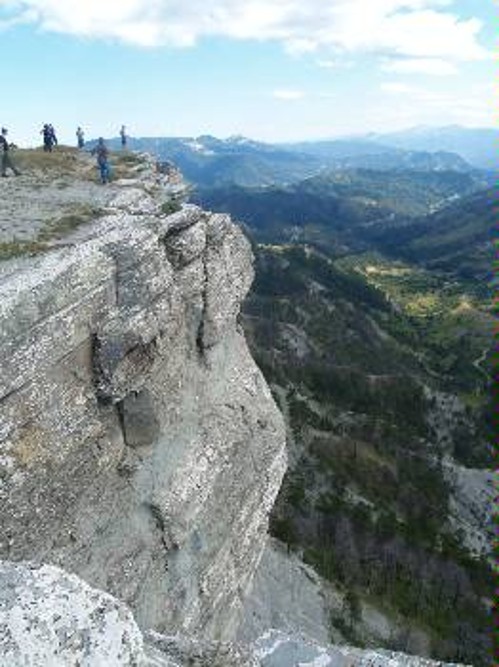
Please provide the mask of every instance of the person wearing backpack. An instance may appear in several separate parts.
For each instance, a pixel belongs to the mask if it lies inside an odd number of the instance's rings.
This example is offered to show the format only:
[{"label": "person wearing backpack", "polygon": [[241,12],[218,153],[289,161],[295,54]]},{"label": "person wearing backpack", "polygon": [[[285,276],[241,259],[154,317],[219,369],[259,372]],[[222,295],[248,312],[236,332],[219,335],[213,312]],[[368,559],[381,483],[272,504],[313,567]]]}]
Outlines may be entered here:
[{"label": "person wearing backpack", "polygon": [[43,150],[46,152],[52,152],[53,146],[53,141],[51,132],[49,124],[44,124],[40,133],[43,137]]},{"label": "person wearing backpack", "polygon": [[22,175],[21,173],[16,167],[13,163],[10,156],[10,149],[12,148],[12,144],[9,144],[7,137],[8,132],[7,128],[1,128],[0,141],[1,165],[1,177],[7,177],[7,170],[11,169],[16,176]]}]

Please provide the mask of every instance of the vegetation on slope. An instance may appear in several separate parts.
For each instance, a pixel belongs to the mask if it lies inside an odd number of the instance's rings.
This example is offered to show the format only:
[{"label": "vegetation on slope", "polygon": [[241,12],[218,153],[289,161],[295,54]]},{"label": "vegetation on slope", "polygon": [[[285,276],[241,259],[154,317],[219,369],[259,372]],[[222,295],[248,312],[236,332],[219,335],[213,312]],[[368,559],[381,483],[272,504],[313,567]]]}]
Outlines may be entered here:
[{"label": "vegetation on slope", "polygon": [[[472,171],[449,154],[425,156],[366,150],[326,143],[297,147],[326,161],[336,152],[337,163],[305,180],[250,188],[235,185],[230,179],[199,182],[198,201],[209,208],[228,212],[241,221],[256,242],[256,280],[246,306],[244,324],[254,355],[272,386],[288,421],[291,464],[273,518],[273,531],[327,577],[344,588],[353,621],[366,600],[411,628],[420,628],[432,640],[431,652],[439,658],[488,665],[487,601],[493,593],[489,565],[468,551],[467,542],[449,520],[454,493],[444,468],[448,456],[465,466],[488,467],[490,463],[486,414],[493,323],[487,285],[492,257],[491,228],[495,218],[494,196],[489,175]],[[336,618],[350,640],[356,642],[355,623]],[[408,647],[396,638],[391,645],[402,650]]]},{"label": "vegetation on slope", "polygon": [[472,175],[453,172],[425,172],[397,171],[381,172],[357,169],[327,172],[288,186],[251,188],[231,186],[199,190],[198,200],[210,209],[226,211],[249,226],[258,241],[282,243],[291,240],[319,244],[325,249],[331,249],[331,244],[344,244],[356,249],[367,247],[363,237],[366,233],[369,239],[376,231],[401,227],[401,222],[436,211],[464,194],[472,192],[478,186]]},{"label": "vegetation on slope", "polygon": [[[335,258],[306,246],[256,246],[256,280],[245,310],[245,326],[252,350],[288,417],[292,463],[273,517],[273,533],[301,553],[322,575],[343,586],[352,601],[371,600],[390,613],[424,629],[432,639],[432,653],[441,658],[485,664],[487,651],[487,614],[482,599],[491,593],[487,564],[471,557],[449,525],[449,489],[442,470],[441,457],[449,453],[470,465],[489,464],[485,435],[477,428],[484,406],[486,379],[483,367],[473,364],[487,342],[488,317],[481,302],[461,282],[449,282],[448,276],[386,259],[376,253]],[[469,403],[446,443],[440,440],[428,419],[433,399],[427,389],[459,392]]]}]

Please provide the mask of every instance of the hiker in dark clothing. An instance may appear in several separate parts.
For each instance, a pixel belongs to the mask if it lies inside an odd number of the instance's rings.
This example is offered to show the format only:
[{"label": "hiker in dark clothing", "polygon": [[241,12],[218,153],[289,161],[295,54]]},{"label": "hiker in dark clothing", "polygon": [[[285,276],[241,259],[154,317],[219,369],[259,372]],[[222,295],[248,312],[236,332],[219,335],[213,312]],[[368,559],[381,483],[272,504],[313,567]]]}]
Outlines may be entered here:
[{"label": "hiker in dark clothing", "polygon": [[42,129],[40,133],[43,135],[43,148],[45,152],[52,152],[53,144],[53,139],[51,130],[49,124],[44,124]]},{"label": "hiker in dark clothing", "polygon": [[53,146],[58,144],[54,128],[52,124],[44,124],[42,129],[40,133],[43,135],[43,139],[44,145],[43,147],[45,152],[52,152]]},{"label": "hiker in dark clothing", "polygon": [[126,147],[127,141],[126,126],[124,125],[122,125],[120,130],[121,144],[122,149],[125,149]]},{"label": "hiker in dark clothing", "polygon": [[59,144],[58,143],[53,125],[51,124],[48,125],[48,126],[52,144],[53,146],[55,145],[56,146]]},{"label": "hiker in dark clothing", "polygon": [[100,137],[97,144],[94,149],[92,149],[91,153],[97,155],[97,164],[99,168],[100,172],[100,176],[102,184],[105,184],[109,182],[110,175],[110,171],[108,159],[109,152],[106,146],[102,137]]},{"label": "hiker in dark clothing", "polygon": [[76,132],[77,140],[77,145],[79,149],[83,149],[84,147],[85,142],[84,137],[84,132],[80,126],[79,125]]},{"label": "hiker in dark clothing", "polygon": [[2,128],[0,138],[1,166],[1,177],[7,177],[7,169],[11,169],[17,177],[22,173],[16,168],[11,159],[10,154],[10,150],[13,144],[9,144],[7,138],[8,131],[6,128]]}]

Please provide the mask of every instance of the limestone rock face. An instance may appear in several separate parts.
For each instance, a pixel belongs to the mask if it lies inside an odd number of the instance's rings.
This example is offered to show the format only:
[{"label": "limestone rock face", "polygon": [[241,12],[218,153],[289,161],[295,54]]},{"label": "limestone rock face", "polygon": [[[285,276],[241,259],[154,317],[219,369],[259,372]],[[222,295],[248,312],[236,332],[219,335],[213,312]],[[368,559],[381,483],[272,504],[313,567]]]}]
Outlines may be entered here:
[{"label": "limestone rock face", "polygon": [[241,641],[250,643],[260,637],[270,628],[281,631],[289,635],[303,634],[322,644],[326,644],[332,639],[338,639],[334,636],[331,618],[333,609],[341,614],[343,605],[343,598],[330,586],[326,593],[325,583],[312,568],[304,563],[294,554],[287,553],[277,541],[271,539],[265,550],[245,601],[243,619],[238,630],[237,638]]},{"label": "limestone rock face", "polygon": [[193,632],[213,638],[231,637],[237,621],[237,613],[264,546],[268,515],[285,470],[285,438],[282,420],[264,380],[249,353],[237,321],[240,305],[253,279],[252,257],[248,241],[226,215],[213,215],[189,204],[170,216],[154,205],[153,187],[143,194],[144,208],[135,182],[108,206],[108,215],[65,239],[61,247],[35,259],[6,263],[0,270],[0,557],[13,561],[26,560],[55,564],[128,603],[142,628]]},{"label": "limestone rock face", "polygon": [[15,667],[39,667],[43,666],[60,667],[75,665],[82,667],[109,667],[115,665],[137,666],[144,664],[142,635],[129,609],[110,595],[91,588],[76,576],[67,574],[52,566],[45,565],[39,568],[31,566],[0,562],[0,575],[2,582],[0,590],[0,664]]},{"label": "limestone rock face", "polygon": [[380,650],[362,650],[346,646],[335,646],[315,642],[303,635],[272,630],[267,632],[248,645],[203,639],[178,633],[169,636],[150,631],[141,633],[130,610],[123,604],[108,594],[90,587],[78,578],[52,566],[0,562],[0,574],[3,584],[0,588],[0,664],[10,667],[66,667],[73,664],[82,667],[301,667],[443,667],[447,664],[404,654]]}]

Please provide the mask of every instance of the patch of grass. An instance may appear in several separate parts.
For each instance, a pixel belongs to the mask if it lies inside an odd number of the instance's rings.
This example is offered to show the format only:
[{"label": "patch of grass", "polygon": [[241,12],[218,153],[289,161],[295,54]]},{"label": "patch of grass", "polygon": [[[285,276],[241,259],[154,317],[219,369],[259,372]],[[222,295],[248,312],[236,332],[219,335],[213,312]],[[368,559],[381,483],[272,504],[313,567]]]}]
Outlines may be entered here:
[{"label": "patch of grass", "polygon": [[16,150],[14,154],[20,164],[25,169],[35,169],[64,171],[66,173],[73,173],[79,169],[81,163],[80,156],[78,149],[66,146],[57,146],[51,153],[43,151],[43,148]]},{"label": "patch of grass", "polygon": [[486,370],[478,368],[477,361],[491,345],[493,334],[493,319],[488,310],[488,301],[479,296],[472,281],[457,278],[452,275],[392,261],[374,253],[366,253],[337,261],[338,265],[362,275],[368,283],[376,286],[393,306],[394,313],[384,323],[385,329],[399,340],[405,341],[418,350],[422,362],[445,382],[452,382],[453,388],[462,391],[484,390],[484,379],[487,374]]},{"label": "patch of grass", "polygon": [[[14,152],[14,159],[22,171],[36,171],[68,178],[68,182],[75,178],[79,180],[96,180],[96,165],[95,158],[87,151],[81,151],[76,148],[67,146],[57,146],[51,153],[45,152],[43,148],[29,149],[19,149]],[[135,177],[137,172],[144,163],[144,158],[134,153],[110,152],[109,157],[112,173],[112,180]],[[65,187],[64,183],[56,185],[60,188]]]},{"label": "patch of grass", "polygon": [[75,210],[68,214],[49,221],[39,234],[37,238],[38,242],[44,243],[56,238],[60,238],[65,236],[79,227],[84,224],[94,221],[105,214],[104,210],[99,208],[86,205],[82,205]]},{"label": "patch of grass", "polygon": [[120,165],[121,163],[137,165],[141,164],[143,160],[138,154],[131,152],[122,152],[114,154],[115,162]]},{"label": "patch of grass", "polygon": [[11,241],[0,242],[0,261],[4,261],[18,257],[36,255],[49,249],[51,240],[61,238],[67,235],[82,225],[88,223],[97,219],[105,214],[105,210],[95,207],[83,205],[69,213],[59,218],[49,221],[34,240],[23,240],[15,239]]},{"label": "patch of grass", "polygon": [[115,180],[138,177],[136,175],[146,168],[143,157],[133,152],[115,152],[110,154],[110,160],[112,171],[112,180]]},{"label": "patch of grass", "polygon": [[176,199],[172,199],[162,204],[161,208],[161,212],[164,214],[169,215],[177,212],[181,210],[181,205]]},{"label": "patch of grass", "polygon": [[46,244],[38,241],[28,241],[12,240],[14,241],[0,242],[0,261],[4,261],[18,257],[35,255],[46,250]]}]

